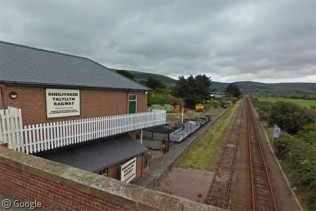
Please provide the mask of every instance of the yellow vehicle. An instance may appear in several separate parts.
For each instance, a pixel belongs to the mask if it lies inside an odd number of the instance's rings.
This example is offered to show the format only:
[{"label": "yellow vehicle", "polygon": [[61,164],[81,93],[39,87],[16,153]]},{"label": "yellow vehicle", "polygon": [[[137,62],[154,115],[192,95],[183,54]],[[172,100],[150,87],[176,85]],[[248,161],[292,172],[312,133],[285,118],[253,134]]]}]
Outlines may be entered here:
[{"label": "yellow vehicle", "polygon": [[204,109],[204,105],[202,104],[196,104],[195,109],[197,112],[203,111]]}]

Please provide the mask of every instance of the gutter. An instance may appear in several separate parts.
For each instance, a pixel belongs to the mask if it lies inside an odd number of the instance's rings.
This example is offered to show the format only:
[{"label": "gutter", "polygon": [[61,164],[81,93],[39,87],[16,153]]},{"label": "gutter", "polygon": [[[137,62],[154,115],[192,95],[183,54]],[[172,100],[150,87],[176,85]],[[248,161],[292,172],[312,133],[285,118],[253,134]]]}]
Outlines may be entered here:
[{"label": "gutter", "polygon": [[78,89],[83,89],[98,90],[102,90],[121,91],[133,91],[142,92],[151,91],[151,89],[149,88],[145,89],[138,89],[124,88],[106,87],[96,87],[86,86],[74,85],[56,84],[35,83],[29,82],[30,83],[20,82],[6,81],[0,80],[0,84],[4,84],[8,86],[20,86],[31,87],[50,88],[62,88],[71,89],[69,88]]}]

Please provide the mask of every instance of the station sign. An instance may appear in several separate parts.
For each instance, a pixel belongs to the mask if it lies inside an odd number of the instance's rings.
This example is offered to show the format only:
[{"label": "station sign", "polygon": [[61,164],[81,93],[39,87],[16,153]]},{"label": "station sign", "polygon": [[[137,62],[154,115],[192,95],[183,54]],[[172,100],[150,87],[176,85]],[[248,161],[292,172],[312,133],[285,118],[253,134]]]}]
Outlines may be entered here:
[{"label": "station sign", "polygon": [[122,165],[121,166],[121,176],[120,181],[128,183],[136,177],[136,157],[134,157],[134,158],[128,161]]},{"label": "station sign", "polygon": [[80,116],[80,90],[66,89],[46,89],[46,110],[47,118],[72,117],[70,116]]},{"label": "station sign", "polygon": [[273,136],[273,138],[277,138],[278,139],[280,135],[281,130],[280,127],[279,127],[276,125],[274,125]]}]

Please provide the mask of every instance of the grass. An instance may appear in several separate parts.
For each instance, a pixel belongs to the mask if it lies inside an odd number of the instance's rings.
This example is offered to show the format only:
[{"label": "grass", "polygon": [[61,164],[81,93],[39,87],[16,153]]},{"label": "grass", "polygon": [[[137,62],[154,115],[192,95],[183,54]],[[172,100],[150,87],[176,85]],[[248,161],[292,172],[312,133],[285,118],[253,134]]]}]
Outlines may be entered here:
[{"label": "grass", "polygon": [[221,151],[221,147],[223,143],[226,139],[225,135],[228,132],[235,113],[236,113],[237,107],[239,107],[240,102],[235,105],[220,118],[214,125],[210,127],[197,143],[187,152],[182,160],[178,163],[177,167],[182,168],[189,168],[207,170],[211,170],[215,168],[217,159],[216,159],[219,155]]},{"label": "grass", "polygon": [[261,97],[260,96],[259,101],[264,102],[269,102],[273,103],[278,102],[287,102],[291,103],[308,108],[310,108],[312,106],[316,106],[316,100],[312,100],[298,99],[282,98],[263,97]]},{"label": "grass", "polygon": [[172,190],[170,188],[166,188],[161,191],[168,194],[172,194]]}]

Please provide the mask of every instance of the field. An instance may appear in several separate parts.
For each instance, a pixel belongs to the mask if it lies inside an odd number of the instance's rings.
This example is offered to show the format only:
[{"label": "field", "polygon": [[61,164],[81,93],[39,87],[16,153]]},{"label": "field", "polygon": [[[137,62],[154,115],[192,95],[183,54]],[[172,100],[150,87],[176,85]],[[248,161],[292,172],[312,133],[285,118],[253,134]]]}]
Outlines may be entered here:
[{"label": "field", "polygon": [[312,106],[316,106],[316,100],[310,100],[298,99],[282,98],[271,98],[261,97],[260,96],[259,101],[265,102],[269,102],[273,103],[278,102],[287,102],[291,103],[308,108],[310,108]]}]

